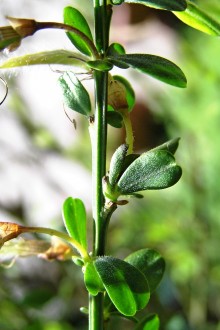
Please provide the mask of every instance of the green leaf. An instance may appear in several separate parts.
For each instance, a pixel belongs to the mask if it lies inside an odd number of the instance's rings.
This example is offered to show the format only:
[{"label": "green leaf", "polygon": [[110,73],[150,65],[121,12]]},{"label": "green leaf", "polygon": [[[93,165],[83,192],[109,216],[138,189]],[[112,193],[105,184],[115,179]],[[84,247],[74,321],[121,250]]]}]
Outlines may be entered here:
[{"label": "green leaf", "polygon": [[119,259],[111,257],[99,257],[94,263],[96,269],[110,298],[112,302],[121,314],[128,316],[133,316],[139,310],[145,307],[149,300],[150,296],[147,282],[145,276],[137,269],[128,263]]},{"label": "green leaf", "polygon": [[126,53],[124,48],[121,44],[117,43],[113,43],[108,47],[107,52],[107,56],[111,56],[124,54]]},{"label": "green leaf", "polygon": [[[83,15],[76,9],[72,7],[68,6],[68,7],[64,8],[64,23],[69,25],[79,30],[83,33],[92,41],[93,41],[91,31],[87,22]],[[70,32],[67,32],[67,35],[73,44],[78,50],[84,54],[89,56],[92,55],[90,48],[86,42],[86,41],[81,38],[74,33]]]},{"label": "green leaf", "polygon": [[155,314],[151,314],[146,316],[141,320],[140,320],[136,327],[135,326],[134,330],[159,330],[160,325],[160,321],[157,315]]},{"label": "green leaf", "polygon": [[194,28],[210,35],[219,36],[220,34],[220,23],[215,20],[198,7],[197,5],[190,1],[187,1],[187,9],[183,12],[174,12],[175,15],[182,21],[186,24]]},{"label": "green leaf", "polygon": [[63,205],[63,218],[64,224],[69,235],[75,239],[78,242],[86,249],[87,249],[86,230],[86,212],[85,207],[83,203],[80,199],[70,197],[65,200],[65,201]]},{"label": "green leaf", "polygon": [[[123,2],[128,3],[133,3],[140,4],[157,9],[160,9],[172,11],[182,11],[186,9],[187,5],[186,1],[184,0],[126,0]],[[116,0],[116,2],[118,1],[120,0]]]},{"label": "green leaf", "polygon": [[180,179],[182,172],[181,168],[176,164],[173,155],[168,152],[164,150],[158,150],[154,151],[152,150],[143,154],[131,163],[131,164],[122,175],[118,182],[118,191],[122,194],[128,194],[144,190],[163,189],[169,187],[173,185]]},{"label": "green leaf", "polygon": [[121,145],[121,146],[117,148],[111,159],[110,163],[109,174],[109,181],[110,185],[114,186],[117,182],[118,179],[121,174],[121,173],[123,166],[124,161],[128,150],[128,145],[124,144]]},{"label": "green leaf", "polygon": [[146,54],[127,54],[123,55],[116,55],[113,57],[107,57],[115,65],[121,67],[124,65],[127,65],[151,76],[168,84],[183,88],[186,87],[186,83],[187,83],[185,75],[182,71],[177,65],[166,59],[158,56]]},{"label": "green leaf", "polygon": [[84,269],[84,281],[87,289],[91,295],[96,296],[99,292],[104,291],[104,287],[102,282],[95,268],[93,263],[87,263]]},{"label": "green leaf", "polygon": [[59,82],[61,86],[63,93],[65,102],[68,107],[73,110],[82,114],[83,115],[88,116],[91,111],[91,104],[89,95],[87,91],[82,84],[73,73],[69,71],[70,72],[66,72],[59,78]]},{"label": "green leaf", "polygon": [[109,71],[111,70],[113,66],[112,63],[106,60],[96,60],[94,61],[87,61],[87,65],[91,68],[95,70],[102,71]]},{"label": "green leaf", "polygon": [[163,144],[152,149],[151,148],[151,152],[153,150],[164,150],[168,151],[172,154],[174,155],[179,145],[179,142],[180,138],[174,138],[176,139],[172,139],[168,141]]},{"label": "green leaf", "polygon": [[114,75],[112,78],[117,81],[118,81],[122,84],[123,84],[126,90],[126,98],[128,106],[128,111],[131,112],[135,104],[135,94],[133,89],[131,85],[128,80],[123,77],[118,75]]},{"label": "green leaf", "polygon": [[160,282],[163,276],[165,269],[165,261],[157,251],[150,249],[142,249],[140,250],[135,252],[129,255],[125,260],[125,261],[129,263],[138,269],[146,276],[150,290],[150,292],[153,292],[156,288]]},{"label": "green leaf", "polygon": [[107,115],[107,123],[112,126],[116,128],[122,128],[123,126],[123,119],[120,113],[113,110],[109,110],[108,108]]},{"label": "green leaf", "polygon": [[0,68],[10,68],[22,66],[26,66],[44,64],[52,64],[71,65],[79,67],[84,69],[88,69],[84,61],[88,59],[77,53],[71,52],[66,50],[58,49],[60,50],[46,51],[45,51],[33,54],[29,54],[18,57],[11,58],[4,62],[0,64]]}]

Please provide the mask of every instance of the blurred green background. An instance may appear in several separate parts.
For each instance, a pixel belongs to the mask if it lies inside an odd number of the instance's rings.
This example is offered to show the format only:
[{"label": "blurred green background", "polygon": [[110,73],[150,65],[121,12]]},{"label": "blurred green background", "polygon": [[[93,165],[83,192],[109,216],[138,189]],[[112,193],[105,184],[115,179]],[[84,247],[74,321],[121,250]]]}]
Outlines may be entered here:
[{"label": "blurred green background", "polygon": [[[176,186],[163,191],[145,192],[143,200],[131,200],[129,204],[118,209],[111,222],[108,243],[108,253],[123,258],[133,251],[146,247],[151,247],[161,252],[167,263],[165,276],[157,292],[153,295],[147,311],[158,313],[161,319],[161,330],[220,330],[220,180],[219,176],[220,166],[219,146],[220,140],[220,64],[220,46],[219,39],[205,35],[182,24],[172,14],[143,7],[124,5],[115,9],[112,31],[112,41],[124,42],[127,51],[153,53],[169,58],[180,66],[188,78],[188,89],[182,90],[167,86],[132,71],[126,74],[137,92],[137,105],[133,112],[136,151],[143,151],[174,137],[181,137],[180,146],[176,154],[178,162],[183,167],[183,177]],[[31,110],[33,99],[27,101],[23,95],[29,94],[23,79],[31,74],[35,78],[38,72],[34,69],[22,73],[4,74],[9,83],[10,94],[0,113],[0,145],[1,149],[0,168],[1,175],[0,204],[1,221],[19,221],[25,224],[51,226],[57,229],[63,229],[61,214],[62,201],[69,195],[82,198],[87,205],[91,230],[90,163],[91,154],[86,120],[68,111],[69,116],[77,120],[77,131],[65,116],[61,100],[47,117],[40,118]],[[60,330],[87,329],[87,319],[78,309],[88,303],[80,269],[71,263],[48,262],[35,258],[17,260],[13,267],[8,269],[0,268],[0,330]],[[198,0],[197,2],[220,21],[220,5],[218,0]],[[123,133],[115,129],[109,129],[109,160],[114,150],[123,140]],[[43,113],[44,104],[52,102],[52,96],[47,99],[40,94],[36,86],[42,82],[38,78],[32,92],[40,96],[39,116]],[[130,322],[113,319],[109,329],[132,329]],[[92,7],[85,10],[86,1],[82,1],[81,11],[91,20]],[[46,1],[33,1],[32,8],[40,16],[39,6],[43,6]],[[59,6],[75,5],[74,1],[59,1]],[[54,82],[58,76],[50,69],[46,72]],[[71,47],[71,43],[62,41],[56,48]],[[49,163],[59,168],[52,177]],[[52,123],[58,121],[61,134],[57,132],[59,126],[50,126],[46,120]],[[19,181],[16,177],[29,171],[29,175]],[[26,1],[21,1],[19,15],[22,16],[22,6]],[[31,49],[31,41],[22,52]],[[3,0],[0,5],[4,10],[6,5]],[[57,17],[62,21],[62,10]],[[19,140],[26,142],[18,147]],[[15,8],[9,6],[9,14]],[[65,125],[61,126],[60,115]]]}]

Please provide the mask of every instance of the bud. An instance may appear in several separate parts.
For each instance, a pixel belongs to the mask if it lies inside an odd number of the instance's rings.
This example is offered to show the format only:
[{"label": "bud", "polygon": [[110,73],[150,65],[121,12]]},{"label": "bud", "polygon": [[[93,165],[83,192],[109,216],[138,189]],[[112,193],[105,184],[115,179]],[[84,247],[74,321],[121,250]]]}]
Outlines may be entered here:
[{"label": "bud", "polygon": [[113,107],[115,111],[118,111],[129,108],[128,107],[128,103],[126,97],[126,89],[124,85],[120,82],[116,80],[114,80],[109,74],[108,91],[108,105],[109,105]]},{"label": "bud", "polygon": [[14,18],[12,17],[7,16],[7,18],[12,27],[21,38],[25,38],[25,37],[33,35],[37,30],[37,23],[35,20],[31,19]]}]

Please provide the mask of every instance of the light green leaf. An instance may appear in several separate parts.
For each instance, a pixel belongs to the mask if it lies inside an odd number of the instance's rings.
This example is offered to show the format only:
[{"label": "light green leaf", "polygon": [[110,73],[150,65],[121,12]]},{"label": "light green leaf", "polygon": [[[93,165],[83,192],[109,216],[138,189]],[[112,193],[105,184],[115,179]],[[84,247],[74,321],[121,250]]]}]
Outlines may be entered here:
[{"label": "light green leaf", "polygon": [[119,81],[125,87],[126,91],[126,99],[128,106],[128,111],[131,112],[135,104],[135,94],[133,89],[131,85],[128,80],[123,77],[118,75],[115,75],[111,78],[113,78],[113,80]]},{"label": "light green leaf", "polygon": [[113,43],[108,47],[107,52],[107,56],[111,56],[125,54],[126,52],[124,48],[121,44],[117,43]]},{"label": "light green leaf", "polygon": [[128,316],[133,316],[139,310],[145,307],[148,302],[150,297],[148,285],[145,276],[137,269],[128,263],[119,259],[111,257],[100,257],[95,260],[94,264],[97,271],[110,298],[112,302],[121,314]]},{"label": "light green leaf", "polygon": [[65,50],[59,49],[60,50],[46,51],[45,51],[33,54],[29,54],[18,57],[11,58],[4,62],[0,64],[0,69],[6,68],[10,68],[22,66],[36,65],[45,64],[54,64],[71,65],[85,69],[88,69],[84,61],[88,58],[83,57],[83,56],[76,53]]},{"label": "light green leaf", "polygon": [[66,104],[69,108],[86,116],[88,116],[91,111],[91,104],[89,95],[86,89],[73,73],[69,71],[70,72],[65,72],[59,79],[60,84],[63,92],[64,98]]},{"label": "light green leaf", "polygon": [[125,261],[129,263],[138,269],[146,276],[150,290],[150,292],[153,292],[159,284],[163,276],[165,269],[165,261],[157,251],[150,249],[141,249],[131,254],[127,257],[126,257]]},{"label": "light green leaf", "polygon": [[151,314],[146,316],[141,320],[140,321],[134,329],[135,330],[159,330],[160,326],[160,321],[157,315],[155,314]]},{"label": "light green leaf", "polygon": [[127,65],[151,76],[168,84],[183,88],[186,87],[186,83],[187,83],[185,75],[182,71],[177,65],[166,59],[158,56],[146,54],[126,54],[124,55],[117,55],[109,57],[109,60],[115,65],[119,67],[123,67],[123,65]]},{"label": "light green leaf", "polygon": [[83,203],[80,199],[70,197],[65,200],[65,201],[63,205],[63,218],[64,224],[69,235],[72,237],[84,247],[84,249],[87,249],[87,243],[86,236],[87,238],[86,227],[86,214],[85,207]]},{"label": "light green leaf", "polygon": [[119,180],[117,185],[120,194],[128,194],[144,190],[163,189],[169,187],[173,185],[180,179],[182,172],[181,168],[176,164],[173,155],[168,152],[164,150],[152,150],[143,154],[131,163],[131,164],[122,175]]},{"label": "light green leaf", "polygon": [[[77,29],[83,33],[92,41],[93,41],[91,31],[87,22],[83,15],[75,8],[69,6],[65,8],[64,9],[64,23],[69,25]],[[81,38],[74,33],[70,32],[67,32],[67,35],[73,44],[78,50],[84,54],[89,56],[92,55],[89,45]]]},{"label": "light green leaf", "polygon": [[[128,3],[135,3],[140,4],[157,9],[162,9],[172,11],[181,11],[185,10],[187,5],[185,0],[126,0],[123,2]],[[116,0],[116,2],[119,1],[121,0]]]},{"label": "light green leaf", "polygon": [[87,65],[91,68],[98,71],[109,71],[111,70],[113,66],[112,63],[106,60],[96,60],[92,61],[87,61]]},{"label": "light green leaf", "polygon": [[182,21],[186,24],[194,28],[203,32],[211,35],[218,36],[220,35],[220,23],[215,20],[197,6],[197,5],[190,1],[187,1],[187,9],[183,12],[174,12],[175,15]]},{"label": "light green leaf", "polygon": [[95,268],[93,263],[87,263],[84,269],[84,281],[87,289],[91,295],[96,296],[99,292],[104,291],[104,287],[102,281],[97,272]]}]

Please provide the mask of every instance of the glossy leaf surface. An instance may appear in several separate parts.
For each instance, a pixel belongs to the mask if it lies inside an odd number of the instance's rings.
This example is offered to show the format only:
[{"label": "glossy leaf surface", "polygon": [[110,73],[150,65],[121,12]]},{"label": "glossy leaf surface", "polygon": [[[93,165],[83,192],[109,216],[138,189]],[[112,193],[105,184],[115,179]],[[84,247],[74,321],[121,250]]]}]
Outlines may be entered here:
[{"label": "glossy leaf surface", "polygon": [[127,54],[123,55],[116,55],[113,57],[109,57],[113,64],[120,67],[123,67],[123,65],[127,65],[151,76],[168,84],[183,88],[186,87],[186,77],[182,71],[177,65],[170,61],[164,58],[155,55],[143,54]]},{"label": "glossy leaf surface", "polygon": [[211,35],[218,36],[220,35],[220,23],[215,20],[198,7],[197,5],[190,1],[187,1],[187,9],[183,12],[174,12],[175,15],[182,21],[186,24],[194,28],[203,32]]},{"label": "glossy leaf surface", "polygon": [[84,275],[84,281],[87,289],[91,295],[95,296],[100,292],[104,290],[104,288],[101,279],[98,274],[95,268],[93,263],[89,263],[85,266]]},{"label": "glossy leaf surface", "polygon": [[99,257],[94,263],[96,269],[111,300],[120,313],[127,316],[131,316],[135,314],[139,310],[145,307],[149,300],[150,295],[148,285],[145,276],[137,269],[128,263],[119,259],[111,257]]},{"label": "glossy leaf surface", "polygon": [[120,82],[125,87],[126,91],[126,98],[128,106],[128,111],[131,112],[135,104],[135,94],[133,89],[131,85],[128,80],[123,77],[118,75],[114,75],[112,78],[115,80]]},{"label": "glossy leaf surface", "polygon": [[[64,9],[64,23],[69,25],[77,29],[86,35],[91,41],[93,40],[92,36],[91,31],[87,22],[83,15],[75,8],[69,6],[65,8]],[[70,32],[67,32],[67,35],[75,47],[81,52],[86,55],[90,56],[91,54],[90,48],[84,40],[80,37],[74,33]]]},{"label": "glossy leaf surface", "polygon": [[135,3],[140,4],[157,9],[162,9],[172,11],[181,11],[185,10],[187,5],[185,0],[126,0],[123,2],[128,3]]},{"label": "glossy leaf surface", "polygon": [[163,276],[165,269],[165,261],[157,251],[150,249],[142,249],[140,250],[135,252],[128,256],[125,260],[127,262],[134,266],[138,269],[146,276],[150,290],[150,292],[153,292],[156,288],[160,282]]},{"label": "glossy leaf surface", "polygon": [[87,65],[91,68],[98,71],[110,71],[112,69],[113,65],[109,61],[105,60],[97,60],[93,61],[87,61]]},{"label": "glossy leaf surface", "polygon": [[148,315],[141,320],[134,329],[135,330],[159,330],[160,326],[160,322],[158,316],[155,314],[152,314]]},{"label": "glossy leaf surface", "polygon": [[85,207],[83,203],[80,199],[70,197],[65,200],[65,201],[63,205],[63,218],[64,224],[69,235],[75,239],[78,242],[86,249],[87,249],[86,230],[86,212]]},{"label": "glossy leaf surface", "polygon": [[151,151],[144,153],[139,157],[131,163],[131,164],[123,174],[118,182],[118,187],[121,194],[127,194],[136,192],[144,190],[157,189],[163,189],[169,187],[173,185],[180,179],[182,172],[181,168],[175,163],[175,159],[170,153],[163,150],[158,150],[154,151]]},{"label": "glossy leaf surface", "polygon": [[107,56],[111,56],[124,54],[126,53],[124,48],[121,44],[117,43],[112,43],[107,50]]},{"label": "glossy leaf surface", "polygon": [[62,89],[65,103],[69,108],[86,116],[91,112],[91,104],[89,95],[86,89],[73,73],[69,71],[70,72],[65,72],[59,79],[60,84]]},{"label": "glossy leaf surface", "polygon": [[0,68],[10,68],[22,66],[36,65],[43,64],[52,64],[71,65],[79,67],[83,69],[88,69],[88,68],[85,63],[80,60],[86,60],[86,57],[70,51],[59,49],[58,50],[48,51],[38,52],[40,53],[29,54],[17,57],[13,57],[0,64]]}]

